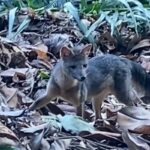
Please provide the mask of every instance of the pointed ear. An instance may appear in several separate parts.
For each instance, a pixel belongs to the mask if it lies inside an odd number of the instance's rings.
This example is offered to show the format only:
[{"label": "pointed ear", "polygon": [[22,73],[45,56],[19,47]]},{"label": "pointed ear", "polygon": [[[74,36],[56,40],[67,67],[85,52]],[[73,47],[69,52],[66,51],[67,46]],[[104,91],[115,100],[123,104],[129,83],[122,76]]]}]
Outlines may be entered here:
[{"label": "pointed ear", "polygon": [[60,58],[64,58],[72,55],[72,53],[71,49],[65,46],[61,48],[60,53]]},{"label": "pointed ear", "polygon": [[88,44],[82,49],[81,53],[82,53],[87,56],[89,55],[92,48],[92,44]]}]

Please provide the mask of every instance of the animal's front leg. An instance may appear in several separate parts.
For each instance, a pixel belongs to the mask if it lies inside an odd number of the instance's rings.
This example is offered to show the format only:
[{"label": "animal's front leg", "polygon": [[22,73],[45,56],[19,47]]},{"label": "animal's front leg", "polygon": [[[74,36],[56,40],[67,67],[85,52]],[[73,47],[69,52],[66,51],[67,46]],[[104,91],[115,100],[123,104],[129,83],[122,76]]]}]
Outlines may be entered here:
[{"label": "animal's front leg", "polygon": [[85,105],[84,107],[85,103],[83,101],[79,106],[78,105],[76,109],[77,113],[77,116],[83,116],[81,117],[85,118],[85,107],[84,109]]},{"label": "animal's front leg", "polygon": [[49,80],[47,87],[46,92],[39,97],[29,108],[29,111],[31,111],[35,109],[39,109],[46,105],[52,100],[53,100],[57,97],[58,93],[57,87],[50,81],[52,80]]},{"label": "animal's front leg", "polygon": [[94,98],[96,99],[92,99],[92,103],[95,114],[95,121],[98,119],[102,119],[101,112],[101,106],[102,102],[100,98]]}]

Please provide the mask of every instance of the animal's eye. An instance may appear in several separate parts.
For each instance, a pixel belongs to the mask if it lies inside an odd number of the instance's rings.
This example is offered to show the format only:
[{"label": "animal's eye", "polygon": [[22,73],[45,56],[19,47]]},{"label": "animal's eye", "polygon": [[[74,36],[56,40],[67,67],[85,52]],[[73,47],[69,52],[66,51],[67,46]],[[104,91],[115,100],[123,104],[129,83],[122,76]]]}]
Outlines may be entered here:
[{"label": "animal's eye", "polygon": [[77,66],[73,65],[69,67],[72,69],[75,69],[76,67]]},{"label": "animal's eye", "polygon": [[87,64],[84,64],[83,67],[86,68],[87,66]]}]

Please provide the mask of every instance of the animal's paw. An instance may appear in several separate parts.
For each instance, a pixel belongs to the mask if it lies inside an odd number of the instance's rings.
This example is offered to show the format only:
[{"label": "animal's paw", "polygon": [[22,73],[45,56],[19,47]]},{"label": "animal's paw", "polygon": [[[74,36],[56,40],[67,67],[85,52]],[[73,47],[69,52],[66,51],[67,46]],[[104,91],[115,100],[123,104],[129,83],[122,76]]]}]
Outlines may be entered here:
[{"label": "animal's paw", "polygon": [[99,127],[103,127],[104,125],[104,120],[102,119],[97,119],[94,124],[94,127],[99,128]]}]

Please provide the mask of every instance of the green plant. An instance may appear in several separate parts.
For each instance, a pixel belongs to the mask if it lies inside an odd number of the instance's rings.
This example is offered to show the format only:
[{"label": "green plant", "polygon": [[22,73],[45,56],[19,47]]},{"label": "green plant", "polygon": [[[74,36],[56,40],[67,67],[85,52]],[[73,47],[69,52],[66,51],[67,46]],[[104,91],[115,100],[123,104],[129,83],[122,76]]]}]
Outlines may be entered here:
[{"label": "green plant", "polygon": [[[114,35],[118,26],[120,26],[122,22],[126,22],[128,25],[128,27],[132,28],[135,30],[136,34],[139,34],[141,32],[140,28],[141,24],[145,24],[145,28],[149,28],[150,15],[150,11],[142,5],[143,4],[138,1],[128,0],[113,0],[115,1],[107,0],[100,0],[102,1],[98,3],[99,7],[99,19],[88,29],[85,28],[82,24],[77,16],[77,14],[75,11],[71,11],[74,9],[71,3],[67,3],[67,7],[70,12],[74,17],[78,24],[81,30],[85,35],[85,37],[88,37],[92,31],[94,31],[96,28],[101,26],[103,20],[107,21],[110,26],[111,30],[111,35]],[[91,11],[92,13],[92,10]]]},{"label": "green plant", "polygon": [[28,16],[27,16],[19,26],[20,27],[18,27],[16,32],[13,32],[13,27],[15,20],[17,8],[14,8],[10,10],[9,13],[8,27],[8,31],[7,38],[8,38],[15,41],[16,36],[20,34],[27,26],[28,28],[28,26],[30,22],[30,20]]}]

